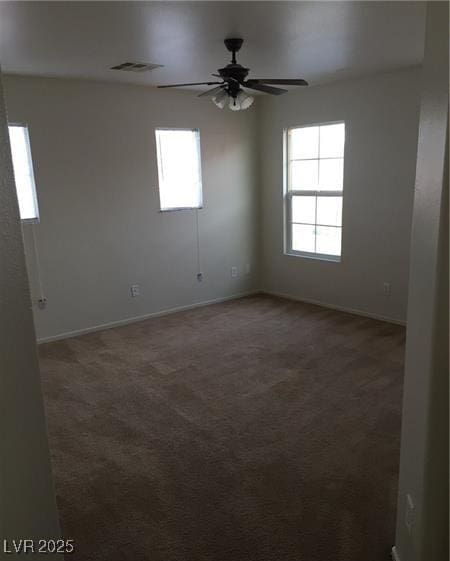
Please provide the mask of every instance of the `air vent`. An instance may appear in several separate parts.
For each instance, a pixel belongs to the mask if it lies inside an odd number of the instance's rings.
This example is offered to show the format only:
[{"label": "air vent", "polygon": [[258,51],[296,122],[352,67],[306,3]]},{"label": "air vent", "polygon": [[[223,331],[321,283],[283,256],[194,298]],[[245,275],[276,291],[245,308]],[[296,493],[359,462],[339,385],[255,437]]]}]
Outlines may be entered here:
[{"label": "air vent", "polygon": [[131,72],[141,72],[150,71],[157,68],[163,67],[163,65],[149,63],[135,62],[125,62],[118,65],[114,66],[109,69],[113,70]]}]

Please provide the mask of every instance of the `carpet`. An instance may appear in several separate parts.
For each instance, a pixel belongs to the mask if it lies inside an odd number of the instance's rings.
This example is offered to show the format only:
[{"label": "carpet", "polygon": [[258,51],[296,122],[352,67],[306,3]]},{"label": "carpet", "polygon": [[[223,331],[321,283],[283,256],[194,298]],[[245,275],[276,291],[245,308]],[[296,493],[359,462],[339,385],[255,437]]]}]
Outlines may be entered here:
[{"label": "carpet", "polygon": [[74,561],[386,561],[394,541],[405,329],[399,326],[325,308],[262,295],[257,295],[42,345],[39,350],[54,477],[63,535],[75,540],[75,553],[66,556]]}]

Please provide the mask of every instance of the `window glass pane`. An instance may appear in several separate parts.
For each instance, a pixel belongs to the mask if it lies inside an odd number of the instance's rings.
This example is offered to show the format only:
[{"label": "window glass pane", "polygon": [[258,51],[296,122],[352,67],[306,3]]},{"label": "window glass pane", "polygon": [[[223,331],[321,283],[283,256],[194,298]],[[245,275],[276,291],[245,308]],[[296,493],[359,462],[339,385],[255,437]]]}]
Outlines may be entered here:
[{"label": "window glass pane", "polygon": [[293,224],[292,227],[292,249],[296,251],[315,252],[315,241],[314,226]]},{"label": "window glass pane", "polygon": [[318,158],[319,154],[319,126],[307,127],[291,129],[289,131],[289,159]]},{"label": "window glass pane", "polygon": [[343,186],[343,159],[327,159],[323,160],[320,160],[319,166],[320,188],[322,190],[342,190]]},{"label": "window glass pane", "polygon": [[344,157],[345,126],[342,122],[338,124],[320,126],[320,151],[319,158],[340,157]]},{"label": "window glass pane", "polygon": [[321,254],[328,255],[341,255],[341,228],[317,226],[316,229],[316,252]]},{"label": "window glass pane", "polygon": [[342,197],[319,196],[317,202],[317,224],[328,225],[341,226],[342,222]]},{"label": "window glass pane", "polygon": [[39,217],[38,211],[34,180],[29,143],[28,132],[26,126],[10,125],[9,130],[13,167],[21,220],[36,219]]},{"label": "window glass pane", "polygon": [[158,169],[160,196],[161,209],[180,208],[197,208],[201,206],[201,175],[200,168],[199,135],[198,131],[186,130],[172,130],[156,129],[156,136],[158,159]]},{"label": "window glass pane", "polygon": [[345,123],[334,123],[289,129],[287,133],[288,151],[288,189],[297,193],[290,195],[290,212],[287,222],[290,234],[291,249],[295,251],[326,256],[341,256],[342,217],[345,129]]},{"label": "window glass pane", "polygon": [[15,181],[19,205],[20,217],[23,220],[29,220],[38,218],[34,195],[33,191],[34,187],[30,176],[21,175],[17,176],[15,174]]},{"label": "window glass pane", "polygon": [[318,190],[318,168],[319,160],[300,160],[298,161],[291,161],[290,168],[291,175],[290,180],[290,186],[291,190]]},{"label": "window glass pane", "polygon": [[315,224],[316,204],[316,197],[312,196],[294,196],[292,199],[292,222],[299,222],[309,224]]}]

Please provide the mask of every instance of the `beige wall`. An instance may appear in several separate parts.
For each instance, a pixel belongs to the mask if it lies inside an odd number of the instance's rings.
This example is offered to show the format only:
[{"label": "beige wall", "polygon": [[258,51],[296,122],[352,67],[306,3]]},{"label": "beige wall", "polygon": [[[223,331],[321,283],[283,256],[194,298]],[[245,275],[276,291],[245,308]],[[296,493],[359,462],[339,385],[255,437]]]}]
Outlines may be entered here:
[{"label": "beige wall", "polygon": [[[1,366],[0,387],[0,533],[1,540],[0,559],[29,558],[29,554],[15,555],[3,555],[3,539],[41,539],[59,537],[59,527],[53,490],[38,366],[35,337],[17,202],[13,177],[2,88],[0,80],[0,262],[1,266],[0,283],[0,362]],[[53,560],[61,556],[50,555]]]},{"label": "beige wall", "polygon": [[[360,79],[304,89],[278,98],[265,97],[260,108],[260,153],[262,196],[262,288],[266,290],[400,321],[406,318],[409,249],[417,143],[421,70],[414,68]],[[283,129],[290,126],[328,122],[344,120],[346,125],[343,220],[343,255],[340,263],[283,255],[283,220],[282,145]],[[384,281],[391,283],[391,295],[387,298],[382,291]]]},{"label": "beige wall", "polygon": [[[161,91],[144,87],[73,80],[6,77],[5,88],[10,121],[26,122],[29,126],[41,217],[41,222],[34,227],[41,264],[43,289],[48,302],[46,310],[34,309],[38,337],[45,338],[152,313],[247,292],[258,286],[257,219],[255,168],[255,111],[236,113],[218,110],[209,99],[197,99],[195,92]],[[200,129],[202,156],[204,208],[199,214],[202,284],[197,281],[196,211],[159,212],[156,155],[154,128],[159,127],[195,127]],[[25,225],[24,230],[34,303],[39,295],[30,225]],[[140,284],[141,296],[131,299],[130,284]],[[239,277],[231,278],[231,266],[238,266]],[[251,274],[246,273],[247,262],[251,267]]]},{"label": "beige wall", "polygon": [[[421,74],[419,69],[408,69],[375,77],[311,88],[283,97],[258,99],[260,106],[243,113],[220,111],[208,100],[199,100],[192,92],[160,91],[143,87],[72,80],[7,77],[6,88],[10,120],[29,123],[42,223],[35,226],[24,225],[24,231],[38,337],[42,339],[206,301],[223,298],[260,288],[271,291],[402,321],[406,315],[409,244]],[[345,119],[347,132],[345,171],[343,261],[339,264],[283,255],[282,148],[283,126]],[[196,211],[159,213],[154,135],[156,126],[199,127],[201,134],[205,209],[198,211],[203,284],[196,281]],[[40,260],[43,291],[49,303],[44,311],[36,307],[39,290],[32,235],[34,227]],[[130,284],[140,284],[141,296],[131,299]],[[391,282],[392,296],[383,295],[383,282]],[[231,278],[230,269],[235,264],[239,269],[238,279]],[[262,254],[262,280],[258,275]],[[248,262],[252,273],[245,273]]]},{"label": "beige wall", "polygon": [[[402,430],[396,549],[399,561],[443,561],[448,558],[448,492],[449,488],[448,469],[448,395],[449,389],[448,326],[448,235],[448,100],[448,3],[430,2],[428,8],[424,71],[424,84],[422,96],[412,232],[411,257]],[[405,524],[407,493],[412,498],[414,509],[412,529],[408,531]]]}]

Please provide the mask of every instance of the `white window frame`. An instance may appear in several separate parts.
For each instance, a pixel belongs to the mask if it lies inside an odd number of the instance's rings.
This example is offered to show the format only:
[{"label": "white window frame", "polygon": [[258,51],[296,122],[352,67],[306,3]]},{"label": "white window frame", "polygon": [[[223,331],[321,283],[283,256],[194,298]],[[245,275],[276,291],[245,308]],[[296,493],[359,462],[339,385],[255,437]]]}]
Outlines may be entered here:
[{"label": "white window frame", "polygon": [[[340,226],[325,225],[329,227],[341,228],[341,251],[340,255],[325,254],[314,252],[299,251],[292,248],[292,200],[294,196],[325,196],[342,197],[343,204],[343,190],[334,190],[330,191],[326,190],[290,190],[290,176],[289,137],[289,131],[293,129],[325,126],[339,124],[346,124],[343,119],[338,121],[314,123],[290,126],[284,129],[283,134],[283,160],[284,164],[283,169],[284,201],[284,251],[285,255],[334,262],[342,262],[343,256],[343,219]],[[345,142],[344,145],[344,154],[342,158],[344,163],[344,172],[345,170]],[[316,206],[316,217],[315,226],[317,226],[317,203]],[[318,158],[320,159],[334,159],[336,158]]]},{"label": "white window frame", "polygon": [[161,189],[159,183],[160,172],[163,168],[160,158],[161,151],[156,144],[157,161],[158,183],[159,212],[163,213],[168,212],[187,210],[198,210],[203,208],[203,189],[202,176],[201,153],[200,129],[196,128],[182,127],[165,127],[157,126],[155,129],[155,142],[158,143],[157,131],[189,131],[195,133],[197,146],[198,160],[199,185],[200,191],[199,202],[199,206],[177,207],[168,207],[162,208],[161,199]]},{"label": "white window frame", "polygon": [[[25,224],[37,224],[40,222],[39,203],[38,199],[37,194],[36,184],[34,174],[34,169],[31,151],[31,146],[29,134],[28,124],[21,122],[8,122],[8,133],[10,127],[18,127],[23,128],[25,132],[27,152],[27,157],[30,169],[30,178],[32,185],[32,192],[33,196],[34,206],[36,210],[36,217],[30,218],[20,218],[21,222]],[[16,196],[18,197],[17,191]],[[20,207],[19,212],[20,214]]]}]

